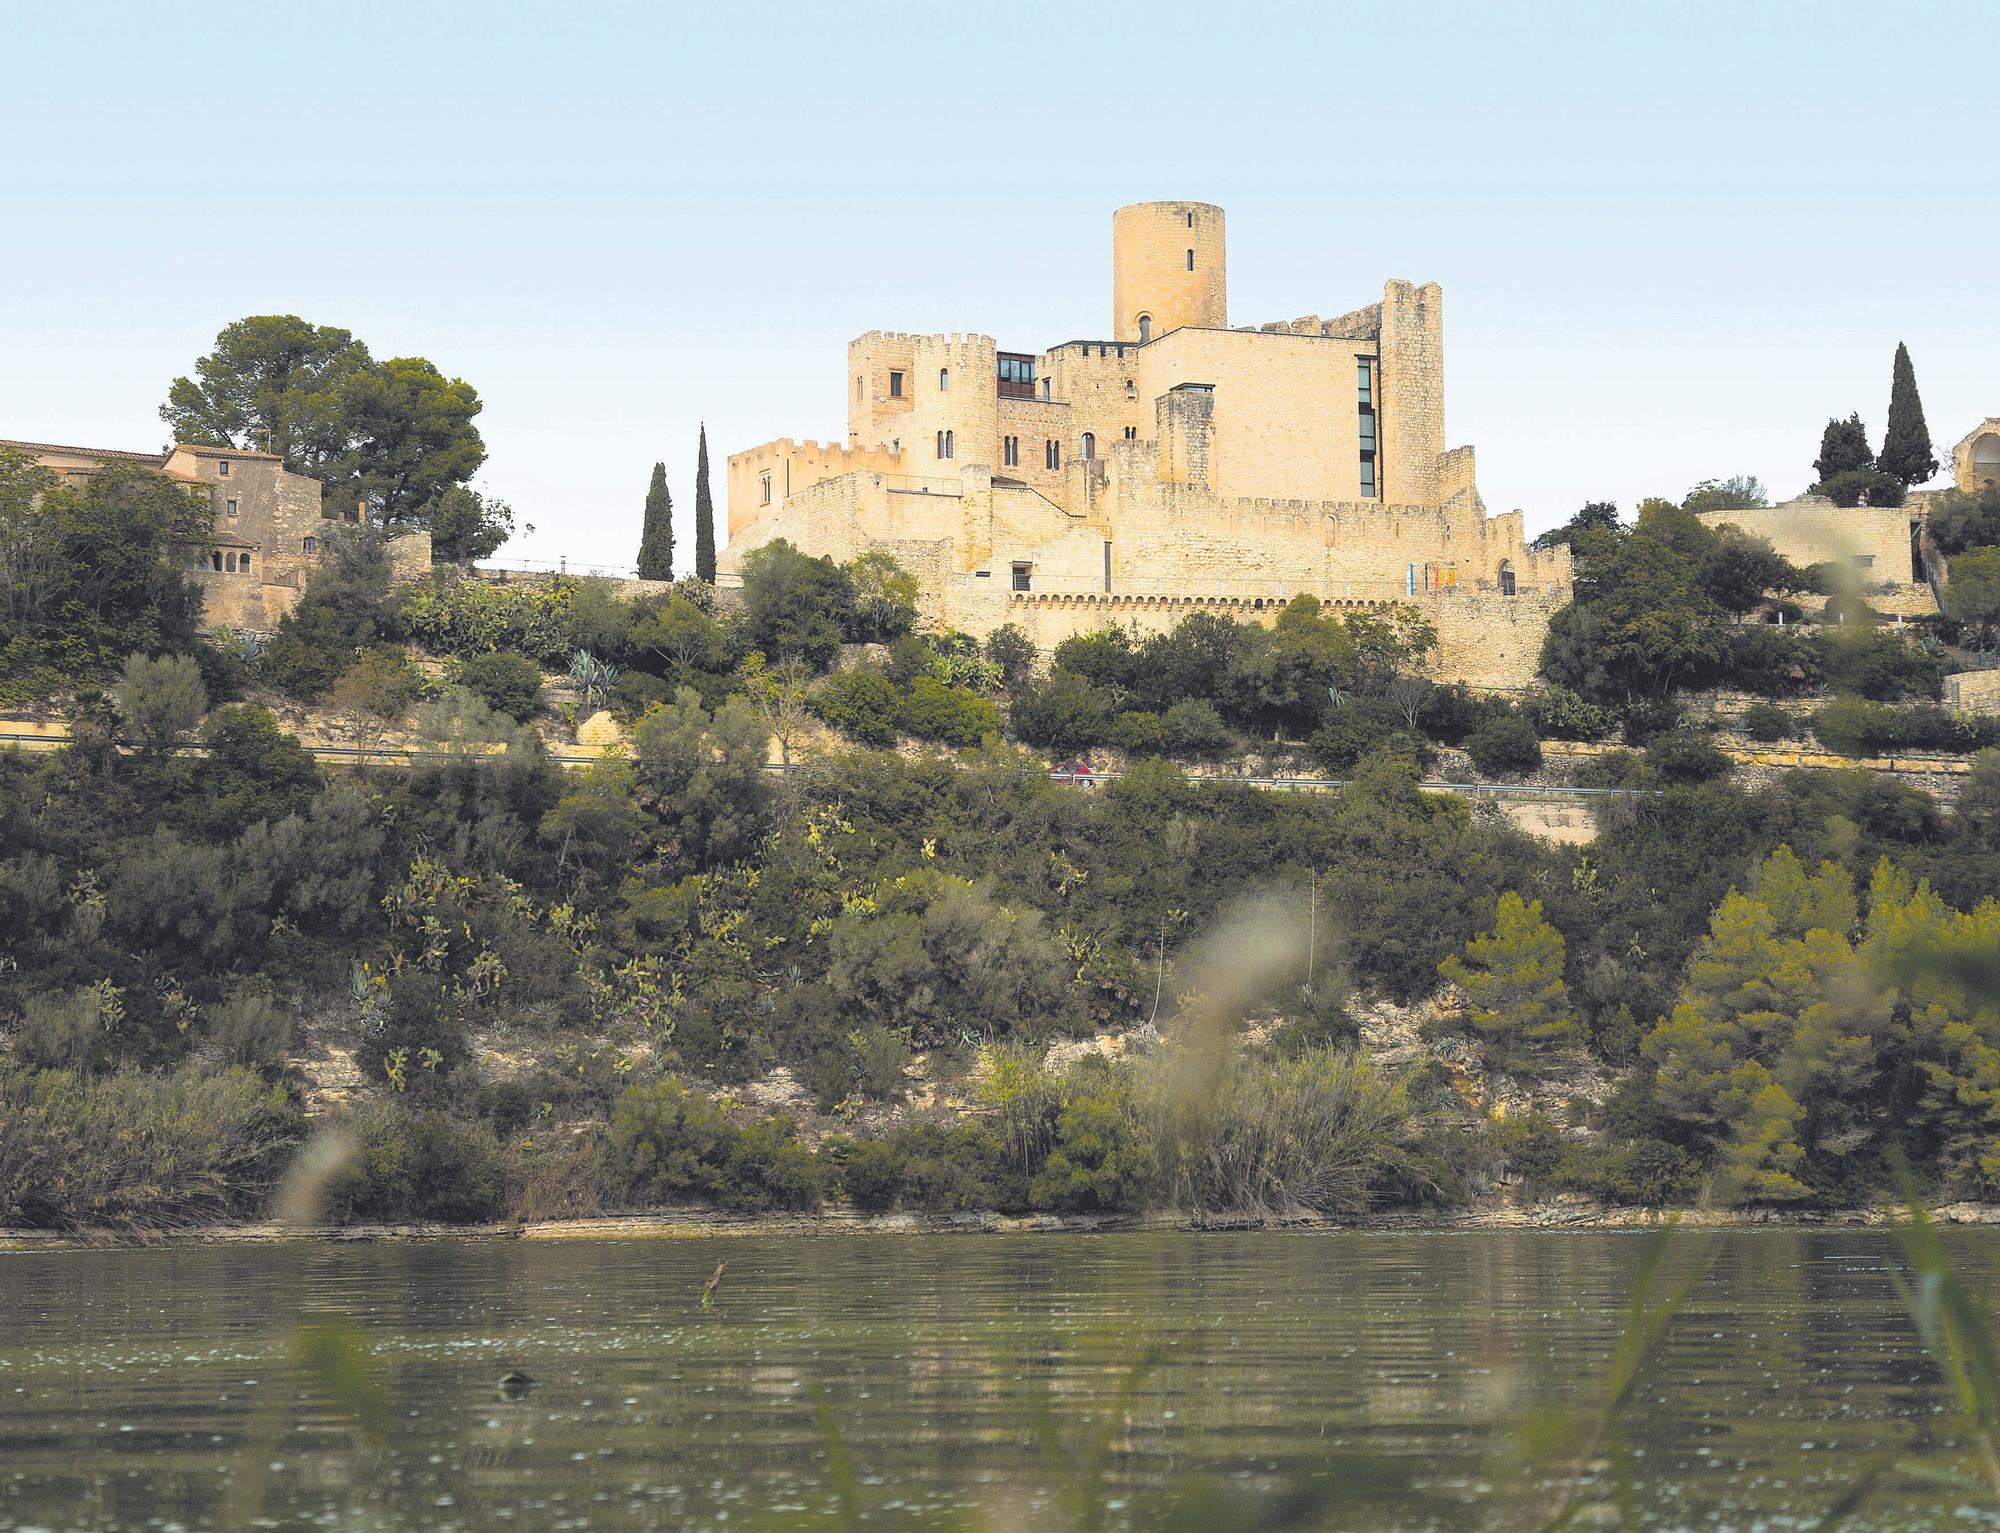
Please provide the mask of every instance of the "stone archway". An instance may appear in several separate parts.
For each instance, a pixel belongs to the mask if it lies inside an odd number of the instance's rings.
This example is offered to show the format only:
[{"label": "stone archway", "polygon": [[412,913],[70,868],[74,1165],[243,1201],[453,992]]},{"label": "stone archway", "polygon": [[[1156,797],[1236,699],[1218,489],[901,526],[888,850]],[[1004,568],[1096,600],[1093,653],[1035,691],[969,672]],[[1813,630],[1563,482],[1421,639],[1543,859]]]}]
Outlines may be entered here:
[{"label": "stone archway", "polygon": [[1980,489],[1992,487],[2000,483],[2000,432],[1987,432],[1974,439],[1970,456],[1972,489]]}]

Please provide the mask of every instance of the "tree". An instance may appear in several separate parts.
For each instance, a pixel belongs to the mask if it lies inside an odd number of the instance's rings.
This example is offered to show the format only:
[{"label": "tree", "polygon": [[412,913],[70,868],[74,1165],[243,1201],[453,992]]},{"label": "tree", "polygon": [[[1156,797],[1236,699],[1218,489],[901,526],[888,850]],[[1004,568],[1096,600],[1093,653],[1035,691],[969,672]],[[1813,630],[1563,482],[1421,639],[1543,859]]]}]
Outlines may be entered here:
[{"label": "tree", "polygon": [[836,655],[854,621],[855,599],[852,578],[828,558],[807,555],[782,538],[746,553],[742,563],[742,593],[744,621],[751,644],[774,660],[798,658],[816,670],[823,670]]},{"label": "tree", "polygon": [[1768,496],[1764,486],[1754,475],[1739,475],[1723,480],[1705,480],[1691,488],[1682,504],[1684,509],[1697,513],[1736,509],[1761,508],[1768,505]]},{"label": "tree", "polygon": [[697,578],[711,584],[715,582],[717,570],[713,501],[711,496],[709,461],[704,422],[700,429],[696,483],[695,532],[695,561]]},{"label": "tree", "polygon": [[120,678],[113,689],[122,721],[149,746],[157,750],[169,746],[199,725],[209,702],[198,664],[186,654],[149,658],[136,653],[126,659]]},{"label": "tree", "polygon": [[1856,413],[1844,421],[1832,417],[1824,428],[1819,455],[1813,462],[1819,482],[1823,483],[1845,473],[1875,467],[1875,460],[1867,439],[1866,429]]},{"label": "tree", "polygon": [[1498,898],[1494,929],[1469,941],[1462,956],[1453,954],[1440,963],[1439,973],[1465,990],[1470,1023],[1499,1069],[1520,1071],[1553,1051],[1577,1046],[1582,1036],[1581,1026],[1569,1007],[1564,975],[1565,945],[1561,932],[1543,918],[1541,901],[1525,902],[1511,889]]},{"label": "tree", "polygon": [[1510,711],[1494,715],[1467,735],[1463,746],[1482,776],[1491,777],[1509,773],[1526,773],[1539,770],[1542,764],[1541,745],[1532,721],[1517,712]]},{"label": "tree", "polygon": [[1000,668],[1003,683],[1010,692],[1017,692],[1032,679],[1039,653],[1032,639],[1017,625],[1009,623],[988,636],[985,645],[986,657]]},{"label": "tree", "polygon": [[454,673],[454,680],[493,710],[519,722],[524,722],[537,712],[542,702],[542,671],[531,660],[517,653],[502,651],[470,657],[459,662]]},{"label": "tree", "polygon": [[887,643],[910,633],[916,624],[920,586],[915,576],[904,570],[890,553],[882,550],[869,550],[851,559],[844,568],[854,593],[853,641],[865,643]]},{"label": "tree", "polygon": [[1533,545],[1536,549],[1544,550],[1574,544],[1581,535],[1610,533],[1618,527],[1617,505],[1611,502],[1588,502],[1565,525],[1545,531],[1534,540]]},{"label": "tree", "polygon": [[1762,607],[1768,591],[1799,591],[1804,585],[1803,573],[1775,551],[1767,539],[1756,537],[1735,526],[1726,524],[1715,529],[1712,544],[1702,560],[1698,574],[1699,588],[1725,612],[1736,618]]},{"label": "tree", "polygon": [[1039,683],[1029,683],[1015,697],[1009,714],[1013,734],[1024,742],[1063,756],[1099,743],[1104,738],[1112,710],[1104,694],[1082,675],[1058,667]]},{"label": "tree", "polygon": [[431,532],[433,560],[465,566],[492,555],[513,535],[516,520],[511,506],[496,497],[487,497],[462,485],[453,485],[424,507],[415,520]]},{"label": "tree", "polygon": [[656,462],[645,501],[641,540],[637,560],[637,577],[647,580],[672,581],[673,549],[672,502],[663,462]]},{"label": "tree", "polygon": [[377,525],[423,525],[423,510],[452,486],[465,484],[485,459],[484,444],[473,421],[482,406],[475,390],[462,380],[448,380],[425,358],[397,358],[378,363],[350,332],[288,316],[254,316],[230,324],[218,336],[214,352],[198,360],[195,377],[173,381],[160,414],[180,440],[276,452],[290,471],[320,480],[324,497],[347,506],[364,506]]},{"label": "tree", "polygon": [[1970,547],[2000,545],[2000,487],[1971,492],[1949,490],[1930,498],[1926,519],[1928,530],[1941,552],[1950,557]]},{"label": "tree", "polygon": [[212,353],[197,360],[194,378],[175,378],[160,413],[177,441],[254,449],[279,454],[288,470],[332,484],[346,481],[354,471],[353,442],[343,392],[350,379],[374,366],[366,346],[342,328],[313,325],[295,315],[266,315],[235,320],[218,334]]},{"label": "tree", "polygon": [[1950,564],[1950,581],[1946,591],[1946,606],[1951,616],[1975,629],[1984,647],[1991,647],[1994,634],[2000,627],[2000,547],[1981,547],[1967,550],[1954,556]]},{"label": "tree", "polygon": [[1894,358],[1888,419],[1877,467],[1909,487],[1932,478],[1938,468],[1906,344],[1899,342]]},{"label": "tree", "polygon": [[466,482],[485,460],[485,446],[473,419],[483,407],[475,390],[461,379],[448,379],[424,358],[395,358],[348,378],[341,395],[356,454],[351,491],[379,526],[420,522],[420,510],[452,486]]}]

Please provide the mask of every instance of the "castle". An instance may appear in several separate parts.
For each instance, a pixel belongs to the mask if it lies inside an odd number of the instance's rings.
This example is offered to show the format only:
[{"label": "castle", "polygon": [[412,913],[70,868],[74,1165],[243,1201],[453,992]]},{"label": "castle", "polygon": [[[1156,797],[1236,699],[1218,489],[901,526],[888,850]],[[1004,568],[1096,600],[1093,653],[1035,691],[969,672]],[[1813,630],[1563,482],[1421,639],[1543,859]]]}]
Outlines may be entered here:
[{"label": "castle", "polygon": [[[301,598],[309,574],[322,554],[328,522],[357,521],[354,510],[341,512],[323,500],[320,480],[287,471],[280,456],[260,451],[182,443],[162,452],[90,448],[0,439],[0,450],[22,454],[67,483],[79,483],[109,463],[133,464],[165,476],[213,508],[215,529],[209,546],[200,552],[189,572],[204,591],[203,625],[268,635]],[[415,579],[427,572],[432,558],[429,532],[416,532],[392,540],[388,547],[393,580]]]},{"label": "castle", "polygon": [[726,572],[739,571],[745,553],[776,538],[839,560],[884,549],[919,578],[927,618],[980,636],[1014,623],[1046,650],[1068,635],[1112,624],[1159,632],[1196,609],[1265,622],[1301,592],[1338,606],[1414,608],[1437,629],[1439,675],[1495,688],[1530,683],[1549,615],[1568,600],[1569,550],[1530,548],[1519,510],[1489,517],[1476,487],[1471,447],[1445,448],[1441,289],[1390,280],[1380,302],[1337,316],[1231,328],[1227,316],[1224,212],[1210,203],[1137,203],[1114,213],[1112,337],[1064,342],[1039,352],[1002,351],[988,335],[871,331],[848,344],[846,442],[776,440],[728,458]]}]

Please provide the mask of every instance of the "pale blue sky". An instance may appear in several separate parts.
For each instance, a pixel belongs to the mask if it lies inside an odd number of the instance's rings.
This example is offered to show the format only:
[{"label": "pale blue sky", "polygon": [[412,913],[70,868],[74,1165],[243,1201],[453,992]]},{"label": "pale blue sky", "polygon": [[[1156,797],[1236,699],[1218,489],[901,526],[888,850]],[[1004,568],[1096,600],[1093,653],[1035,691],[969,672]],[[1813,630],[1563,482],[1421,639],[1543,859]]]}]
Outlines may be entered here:
[{"label": "pale blue sky", "polygon": [[1185,196],[1226,206],[1233,322],[1338,313],[1376,299],[1387,276],[1440,281],[1445,289],[1448,439],[1476,444],[1486,502],[1547,526],[1589,498],[1636,499],[1744,471],[1786,494],[1804,486],[1826,416],[1858,409],[1879,442],[1895,341],[1908,340],[1939,450],[2000,406],[1999,10],[1989,4],[1216,5],[471,5],[77,4],[7,7],[0,112],[0,435],[108,446],[157,446],[164,390],[235,316],[282,311],[352,328],[379,356],[421,354],[479,387],[490,458],[479,479],[541,529],[509,552],[627,563],[651,462],[666,459],[688,561],[697,421],[707,419],[718,482],[727,453],[776,436],[841,436],[845,341],[867,328],[983,331],[1020,350],[1109,333],[1111,209],[1128,201]]}]

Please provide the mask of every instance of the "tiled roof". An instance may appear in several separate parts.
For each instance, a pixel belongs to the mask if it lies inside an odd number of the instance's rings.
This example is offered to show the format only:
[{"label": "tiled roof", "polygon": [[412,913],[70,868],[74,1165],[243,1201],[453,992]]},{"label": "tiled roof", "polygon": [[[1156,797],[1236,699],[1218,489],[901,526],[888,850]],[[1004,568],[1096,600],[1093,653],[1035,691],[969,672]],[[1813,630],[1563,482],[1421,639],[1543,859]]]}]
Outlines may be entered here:
[{"label": "tiled roof", "polygon": [[185,443],[177,443],[173,452],[187,452],[201,456],[273,461],[282,461],[280,455],[258,450],[241,449]]},{"label": "tiled roof", "polygon": [[34,455],[45,453],[56,453],[110,460],[138,462],[158,466],[164,463],[169,454],[162,452],[140,452],[116,449],[102,449],[60,444],[0,439],[0,449],[7,449]]}]

